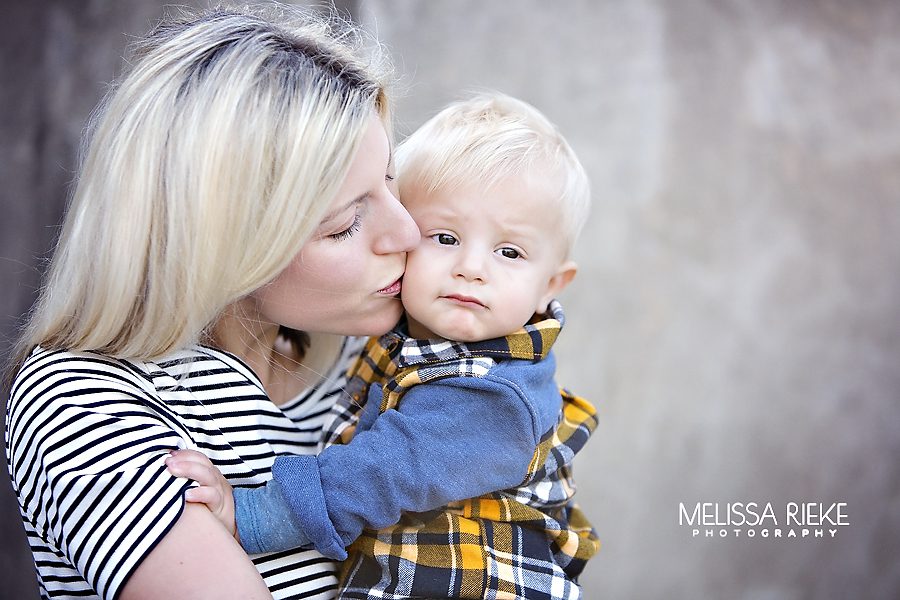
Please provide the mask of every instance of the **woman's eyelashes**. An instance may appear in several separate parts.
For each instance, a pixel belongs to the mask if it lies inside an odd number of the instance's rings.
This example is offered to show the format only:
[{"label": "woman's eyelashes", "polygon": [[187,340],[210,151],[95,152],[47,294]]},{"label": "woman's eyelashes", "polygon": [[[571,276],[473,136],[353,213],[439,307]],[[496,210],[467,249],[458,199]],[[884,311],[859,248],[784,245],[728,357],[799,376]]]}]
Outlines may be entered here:
[{"label": "woman's eyelashes", "polygon": [[[376,193],[372,192],[367,192],[355,201],[355,208],[356,212],[350,225],[346,228],[340,231],[327,235],[328,238],[337,241],[346,240],[356,233],[360,229],[362,218],[369,210],[370,203],[376,197]],[[395,184],[394,185],[395,177],[393,173],[387,172],[384,178],[386,184],[392,194],[396,197]]]},{"label": "woman's eyelashes", "polygon": [[333,240],[338,241],[346,240],[359,230],[361,223],[361,217],[359,213],[356,213],[350,226],[341,231],[329,235],[328,237]]}]

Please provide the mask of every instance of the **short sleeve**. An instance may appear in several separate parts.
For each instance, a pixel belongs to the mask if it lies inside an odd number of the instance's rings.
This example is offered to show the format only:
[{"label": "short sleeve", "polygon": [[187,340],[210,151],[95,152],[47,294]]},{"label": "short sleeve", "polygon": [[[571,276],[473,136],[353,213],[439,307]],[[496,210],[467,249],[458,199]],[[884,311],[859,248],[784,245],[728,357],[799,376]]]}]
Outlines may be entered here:
[{"label": "short sleeve", "polygon": [[183,492],[191,483],[169,475],[163,460],[171,449],[188,446],[189,436],[175,417],[134,372],[112,360],[67,357],[54,362],[53,355],[45,355],[25,366],[18,377],[10,398],[7,419],[7,446],[10,472],[24,516],[56,553],[65,556],[102,598],[115,598],[133,571],[179,518],[183,507]]}]

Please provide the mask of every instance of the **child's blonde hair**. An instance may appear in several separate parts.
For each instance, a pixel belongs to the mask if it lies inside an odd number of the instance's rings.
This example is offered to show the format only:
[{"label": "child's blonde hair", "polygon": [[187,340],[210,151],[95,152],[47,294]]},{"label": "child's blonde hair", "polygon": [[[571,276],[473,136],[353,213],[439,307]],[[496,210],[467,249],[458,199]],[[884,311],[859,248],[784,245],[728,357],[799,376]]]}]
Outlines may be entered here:
[{"label": "child's blonde hair", "polygon": [[47,278],[17,349],[18,365],[33,346],[96,351],[115,357],[154,359],[197,340],[229,304],[266,284],[284,269],[318,225],[345,176],[372,113],[389,123],[386,78],[391,72],[384,54],[350,25],[309,12],[273,6],[217,9],[160,23],[134,50],[130,69],[95,111],[78,178]]},{"label": "child's blonde hair", "polygon": [[395,154],[401,200],[405,190],[417,190],[425,196],[439,190],[450,191],[464,184],[478,183],[487,187],[509,176],[537,172],[558,177],[561,183],[559,193],[560,205],[552,208],[561,210],[567,251],[571,251],[590,210],[590,188],[587,174],[571,147],[553,124],[536,108],[523,101],[498,92],[481,92],[468,99],[452,103],[429,120],[399,145]]}]

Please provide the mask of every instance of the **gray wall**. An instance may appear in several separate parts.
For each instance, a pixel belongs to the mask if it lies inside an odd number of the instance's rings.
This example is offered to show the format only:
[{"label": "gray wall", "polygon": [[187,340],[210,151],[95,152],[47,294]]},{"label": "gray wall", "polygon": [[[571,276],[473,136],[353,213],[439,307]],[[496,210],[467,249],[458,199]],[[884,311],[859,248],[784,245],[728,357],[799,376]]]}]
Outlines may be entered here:
[{"label": "gray wall", "polygon": [[[363,16],[393,49],[411,86],[398,111],[408,131],[466,87],[495,87],[533,102],[557,122],[584,160],[593,180],[595,207],[576,255],[583,270],[565,297],[570,326],[560,342],[560,381],[596,401],[601,425],[577,465],[581,501],[598,528],[604,547],[583,578],[588,598],[719,598],[776,599],[900,598],[900,336],[900,84],[900,5],[888,2],[589,1],[561,3],[403,2],[362,2]],[[691,528],[678,526],[679,502],[771,502],[783,528],[785,502],[846,502],[850,525],[840,528],[834,539],[691,538]]]},{"label": "gray wall", "polygon": [[[344,3],[392,49],[408,88],[397,109],[401,136],[467,87],[491,87],[522,97],[546,112],[563,130],[591,173],[595,208],[576,253],[582,272],[564,298],[570,325],[559,342],[560,381],[598,404],[601,425],[576,465],[580,500],[599,531],[604,546],[583,577],[587,598],[875,599],[900,597],[900,311],[900,37],[900,5],[891,2],[662,0],[541,2],[366,0]],[[9,5],[2,71],[2,220],[0,242],[4,341],[31,300],[41,267],[34,257],[47,252],[75,163],[73,154],[84,119],[117,68],[126,33],[141,33],[161,12],[161,2],[61,1]],[[786,502],[846,502],[849,521],[832,539],[780,539],[755,537],[691,538],[691,527],[678,525],[679,502],[771,502],[784,530]],[[0,597],[29,597],[33,576],[11,493],[0,491]]]}]

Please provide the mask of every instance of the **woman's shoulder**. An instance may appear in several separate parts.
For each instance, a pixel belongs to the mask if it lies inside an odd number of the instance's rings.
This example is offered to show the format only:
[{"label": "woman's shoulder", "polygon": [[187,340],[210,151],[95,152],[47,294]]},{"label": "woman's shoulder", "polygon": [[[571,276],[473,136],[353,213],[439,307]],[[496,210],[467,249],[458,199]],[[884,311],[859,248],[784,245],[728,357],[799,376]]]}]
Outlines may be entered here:
[{"label": "woman's shoulder", "polygon": [[123,384],[139,385],[142,378],[142,371],[136,364],[126,360],[113,358],[96,352],[38,348],[33,350],[14,377],[10,392],[11,399],[29,395],[49,380],[73,382],[84,380],[119,382]]},{"label": "woman's shoulder", "polygon": [[[49,441],[84,439],[93,433],[103,431],[104,424],[121,421],[121,415],[139,415],[146,420],[147,408],[152,402],[151,387],[137,365],[98,353],[44,348],[38,347],[30,354],[14,378],[7,405],[6,423],[8,456],[13,457],[15,464],[26,464],[29,453],[45,451],[57,447]],[[61,452],[66,453],[67,443],[60,444]],[[17,469],[13,469],[20,477],[25,475]]]},{"label": "woman's shoulder", "polygon": [[9,446],[21,450],[37,439],[48,439],[61,434],[82,436],[101,430],[115,431],[115,438],[120,440],[159,428],[158,435],[180,434],[182,421],[187,420],[202,428],[211,409],[202,404],[205,399],[241,397],[251,404],[264,396],[259,391],[256,383],[240,372],[225,354],[197,345],[176,351],[159,360],[145,361],[117,358],[93,352],[38,348],[31,353],[15,377],[8,398],[6,422]]},{"label": "woman's shoulder", "polygon": [[111,357],[98,352],[57,349],[35,348],[14,377],[10,391],[10,399],[31,398],[43,395],[50,390],[59,391],[61,385],[70,390],[88,388],[96,391],[113,389],[155,394],[161,378],[180,381],[193,375],[222,375],[227,374],[256,383],[256,378],[249,369],[234,357],[218,350],[198,345],[192,345],[156,360],[148,361]]}]

